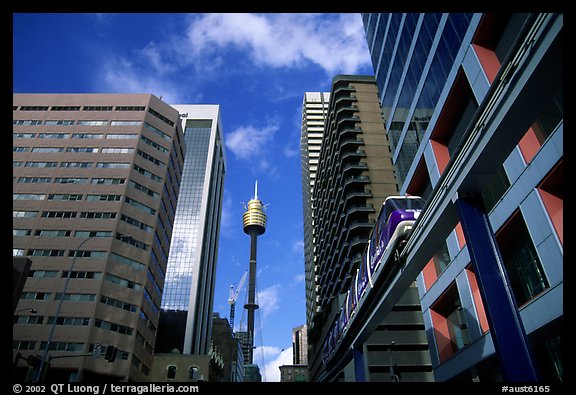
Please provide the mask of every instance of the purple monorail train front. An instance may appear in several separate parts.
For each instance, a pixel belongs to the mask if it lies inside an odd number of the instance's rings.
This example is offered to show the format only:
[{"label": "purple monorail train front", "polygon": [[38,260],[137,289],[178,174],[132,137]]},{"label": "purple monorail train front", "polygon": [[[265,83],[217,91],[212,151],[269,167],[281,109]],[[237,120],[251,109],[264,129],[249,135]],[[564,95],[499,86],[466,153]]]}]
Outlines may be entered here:
[{"label": "purple monorail train front", "polygon": [[375,272],[381,261],[386,251],[395,248],[400,241],[406,238],[424,205],[424,200],[416,196],[390,196],[384,200],[382,208],[371,237],[369,252],[370,256],[368,269],[371,276]]}]

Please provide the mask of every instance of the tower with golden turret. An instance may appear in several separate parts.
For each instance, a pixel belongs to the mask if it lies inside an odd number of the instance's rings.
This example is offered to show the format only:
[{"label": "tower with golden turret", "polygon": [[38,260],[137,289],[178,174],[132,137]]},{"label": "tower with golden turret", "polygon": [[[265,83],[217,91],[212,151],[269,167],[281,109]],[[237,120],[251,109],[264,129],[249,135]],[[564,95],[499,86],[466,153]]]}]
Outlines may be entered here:
[{"label": "tower with golden turret", "polygon": [[255,300],[256,284],[256,267],[257,245],[257,238],[265,232],[267,217],[263,203],[258,198],[258,183],[256,180],[254,196],[246,205],[246,210],[243,216],[243,231],[250,236],[250,253],[249,272],[248,295],[248,302],[243,306],[247,311],[248,318],[247,325],[247,334],[249,345],[249,364],[253,363],[254,326],[254,318],[255,310],[259,308]]}]

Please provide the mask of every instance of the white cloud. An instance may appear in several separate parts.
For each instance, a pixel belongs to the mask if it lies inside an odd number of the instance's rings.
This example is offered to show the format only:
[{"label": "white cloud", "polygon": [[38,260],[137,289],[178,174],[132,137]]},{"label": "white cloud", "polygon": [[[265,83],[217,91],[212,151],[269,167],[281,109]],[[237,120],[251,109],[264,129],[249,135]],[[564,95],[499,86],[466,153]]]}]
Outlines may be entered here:
[{"label": "white cloud", "polygon": [[[202,101],[202,96],[189,97],[200,90],[196,87],[182,83],[182,76],[190,75],[197,84],[216,78],[221,78],[223,74],[251,72],[250,65],[275,68],[302,68],[313,63],[323,69],[330,78],[337,73],[354,74],[364,67],[370,67],[370,59],[361,19],[359,13],[331,14],[288,14],[274,13],[264,14],[219,13],[215,14],[189,14],[185,34],[175,34],[162,38],[162,46],[152,41],[140,48],[134,48],[130,54],[103,53],[100,59],[105,59],[97,84],[112,92],[140,93],[145,92],[161,96],[168,103]],[[94,19],[100,23],[110,23],[116,14],[94,14]],[[284,154],[288,156],[298,153],[293,148],[285,150]],[[236,142],[244,154],[247,146]],[[244,54],[249,62],[241,62]]]},{"label": "white cloud", "polygon": [[305,274],[299,274],[294,277],[295,282],[300,283],[300,282],[304,282],[305,278]]},{"label": "white cloud", "polygon": [[300,154],[300,152],[299,147],[295,147],[294,144],[290,144],[292,145],[285,146],[283,150],[284,157],[285,156],[289,158],[294,157]]},{"label": "white cloud", "polygon": [[168,61],[167,57],[162,53],[162,47],[158,47],[154,42],[150,42],[147,46],[137,52],[153,69],[154,67],[155,72],[163,74],[171,72],[175,72],[177,68],[173,62]]},{"label": "white cloud", "polygon": [[254,361],[260,368],[262,376],[262,380],[268,382],[280,382],[280,373],[279,366],[286,365],[291,365],[293,362],[293,351],[291,346],[284,349],[279,349],[278,347],[264,346],[262,347],[257,347],[254,351]]},{"label": "white cloud", "polygon": [[302,254],[304,249],[304,241],[302,240],[298,240],[292,243],[292,252],[295,253]]},{"label": "white cloud", "polygon": [[280,287],[279,283],[258,292],[257,298],[257,302],[261,311],[263,320],[279,308],[279,299],[278,295]]},{"label": "white cloud", "polygon": [[264,14],[222,13],[220,14],[205,14],[192,20],[187,32],[190,47],[196,55],[211,53],[217,53],[223,48],[235,48],[239,50],[246,50],[253,63],[260,66],[298,68],[312,62],[322,68],[330,75],[337,73],[354,74],[362,67],[368,65],[367,46],[360,14]]},{"label": "white cloud", "polygon": [[226,135],[225,140],[225,144],[234,154],[239,159],[249,160],[253,158],[257,158],[261,159],[260,164],[261,168],[266,169],[269,163],[264,158],[260,158],[272,142],[275,133],[279,130],[279,126],[275,123],[269,123],[262,128],[257,128],[251,125],[245,126],[241,126]]},{"label": "white cloud", "polygon": [[151,46],[148,52],[143,52],[146,56],[140,56],[141,61],[131,61],[121,56],[117,57],[110,56],[103,66],[103,71],[101,77],[100,85],[106,87],[110,92],[127,93],[149,93],[162,98],[162,100],[168,103],[178,103],[184,101],[183,97],[185,93],[179,85],[168,76],[150,70],[158,67],[162,67],[158,59],[152,60],[159,55],[154,55],[154,51]]},{"label": "white cloud", "polygon": [[235,225],[239,226],[238,221],[238,212],[234,209],[235,205],[233,205],[230,191],[225,189],[224,194],[224,200],[222,208],[221,219],[221,235],[228,237],[235,235],[234,229]]}]

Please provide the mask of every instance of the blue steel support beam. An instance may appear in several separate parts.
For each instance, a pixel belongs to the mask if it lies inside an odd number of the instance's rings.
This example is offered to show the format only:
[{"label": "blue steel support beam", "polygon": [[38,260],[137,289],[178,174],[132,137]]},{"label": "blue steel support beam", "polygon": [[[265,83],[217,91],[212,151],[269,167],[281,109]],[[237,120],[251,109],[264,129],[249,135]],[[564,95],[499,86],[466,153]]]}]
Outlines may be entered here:
[{"label": "blue steel support beam", "polygon": [[354,345],[353,348],[354,372],[355,370],[355,382],[366,382],[366,375],[364,359],[363,345]]},{"label": "blue steel support beam", "polygon": [[505,381],[513,382],[535,382],[539,380],[537,371],[527,338],[504,265],[492,230],[489,221],[482,204],[475,198],[466,198],[459,196],[456,202],[460,220],[466,240],[469,253],[475,272],[490,328],[490,333],[500,362],[502,367]]}]

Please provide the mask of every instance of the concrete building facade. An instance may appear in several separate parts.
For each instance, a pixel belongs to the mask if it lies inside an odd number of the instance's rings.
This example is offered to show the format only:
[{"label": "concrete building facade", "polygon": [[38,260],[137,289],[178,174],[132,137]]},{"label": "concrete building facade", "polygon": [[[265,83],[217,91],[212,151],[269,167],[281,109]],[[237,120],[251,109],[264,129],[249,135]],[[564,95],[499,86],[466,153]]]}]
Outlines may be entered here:
[{"label": "concrete building facade", "polygon": [[[48,368],[45,376],[30,371],[22,363],[15,371],[20,379],[49,379],[54,381],[83,380],[123,380],[146,381],[151,366],[169,251],[186,148],[177,110],[150,94],[13,94],[13,255],[30,257],[32,264],[18,304],[18,309],[33,308],[37,314],[18,313],[13,333],[13,354],[39,356]],[[117,347],[116,361],[110,364],[101,355],[109,344]],[[72,353],[89,353],[96,357],[57,358]]]},{"label": "concrete building facade", "polygon": [[[369,76],[337,75],[333,80],[312,200],[314,224],[312,228],[312,242],[314,269],[313,286],[316,290],[317,311],[308,313],[312,315],[312,320],[307,329],[308,333],[310,380],[319,381],[327,369],[322,359],[323,347],[328,338],[331,324],[340,314],[340,307],[359,267],[373,227],[385,198],[398,193],[397,184],[388,141],[384,128],[375,78]],[[392,338],[389,334],[393,332],[402,335],[405,342],[397,344],[396,351],[405,355],[405,363],[412,368],[405,376],[408,381],[431,381],[431,366],[417,291],[414,283],[392,314],[381,322],[381,326],[375,331],[370,339],[360,346],[366,352],[369,379],[376,381],[388,380],[392,362],[387,353],[382,352],[388,348]],[[355,381],[352,365],[334,372],[330,380]]]}]

